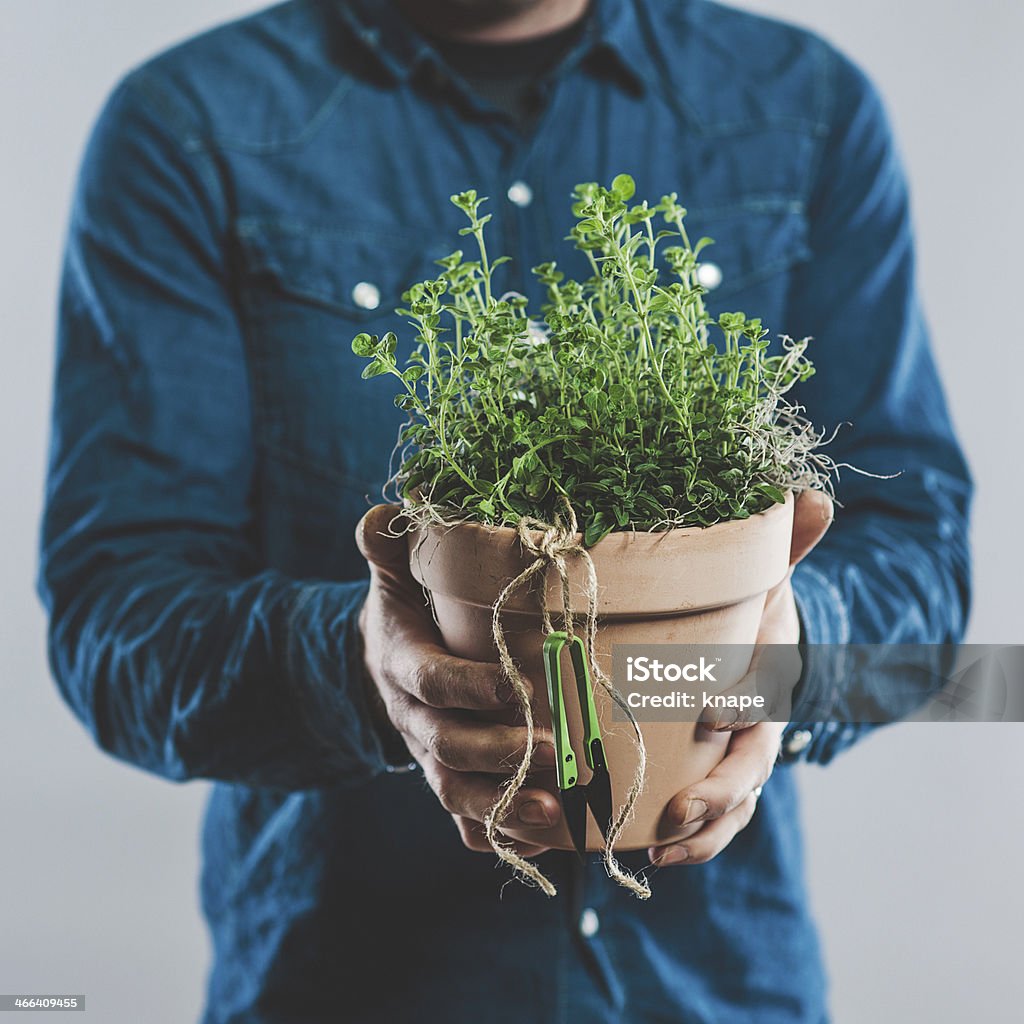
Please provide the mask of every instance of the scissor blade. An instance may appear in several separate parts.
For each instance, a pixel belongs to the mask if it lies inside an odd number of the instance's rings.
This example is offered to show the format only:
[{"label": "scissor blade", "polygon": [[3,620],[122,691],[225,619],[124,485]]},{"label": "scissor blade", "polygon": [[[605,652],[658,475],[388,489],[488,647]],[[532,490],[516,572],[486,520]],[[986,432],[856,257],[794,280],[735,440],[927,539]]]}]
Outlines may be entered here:
[{"label": "scissor blade", "polygon": [[606,767],[603,763],[594,768],[592,777],[586,788],[587,801],[602,835],[606,837],[608,833],[612,818],[612,795],[610,777]]},{"label": "scissor blade", "polygon": [[586,850],[587,812],[587,797],[582,787],[576,786],[559,792],[569,832],[578,855],[583,860]]}]

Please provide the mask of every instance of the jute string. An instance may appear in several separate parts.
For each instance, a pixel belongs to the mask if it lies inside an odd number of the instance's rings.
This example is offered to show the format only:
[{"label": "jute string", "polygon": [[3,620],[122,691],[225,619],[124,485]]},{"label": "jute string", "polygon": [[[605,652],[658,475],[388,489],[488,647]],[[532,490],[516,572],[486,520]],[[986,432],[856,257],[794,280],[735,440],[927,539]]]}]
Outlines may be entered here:
[{"label": "jute string", "polygon": [[[626,715],[634,729],[638,757],[635,775],[624,802],[609,826],[603,856],[606,871],[611,878],[641,899],[648,899],[652,893],[646,882],[623,868],[614,855],[615,844],[634,813],[646,776],[646,750],[641,730],[631,710],[601,669],[596,657],[597,615],[598,592],[596,571],[592,557],[577,539],[577,519],[567,501],[564,514],[551,525],[529,517],[522,517],[517,526],[517,536],[524,550],[535,556],[534,561],[502,589],[493,607],[492,621],[493,639],[498,651],[501,665],[517,699],[526,724],[527,736],[525,752],[514,774],[506,784],[499,799],[484,820],[486,837],[497,856],[523,878],[535,884],[550,897],[556,894],[556,888],[536,865],[517,853],[500,830],[530,771],[534,742],[535,726],[530,693],[508,648],[502,623],[502,613],[511,596],[521,589],[543,580],[549,566],[556,568],[561,584],[564,630],[570,638],[574,636],[567,559],[572,556],[582,561],[586,570],[587,611],[584,623],[585,646],[592,676]],[[545,586],[538,590],[545,634],[554,630],[545,599]]]}]

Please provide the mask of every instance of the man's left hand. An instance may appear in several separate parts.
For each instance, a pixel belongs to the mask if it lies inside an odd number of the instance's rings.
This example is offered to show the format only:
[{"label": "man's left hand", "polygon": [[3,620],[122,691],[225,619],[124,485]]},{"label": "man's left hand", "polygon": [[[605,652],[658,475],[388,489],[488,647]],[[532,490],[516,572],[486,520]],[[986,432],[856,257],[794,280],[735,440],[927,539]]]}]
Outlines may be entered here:
[{"label": "man's left hand", "polygon": [[[786,722],[764,721],[755,722],[719,720],[700,727],[732,733],[723,761],[703,780],[676,795],[665,810],[667,822],[674,827],[691,826],[692,830],[684,839],[648,850],[653,863],[659,866],[705,863],[721,852],[752,819],[760,791],[769,778],[776,762]],[[830,526],[834,512],[831,500],[822,492],[809,491],[801,493],[796,500],[790,558],[790,574],[768,593],[756,643],[756,649],[785,645],[795,653],[790,671],[792,687],[799,681],[800,663],[797,647],[800,639],[800,623],[790,579],[793,567],[811,551]],[[757,667],[753,661],[745,679],[750,680]],[[742,679],[734,690],[750,689]]]}]

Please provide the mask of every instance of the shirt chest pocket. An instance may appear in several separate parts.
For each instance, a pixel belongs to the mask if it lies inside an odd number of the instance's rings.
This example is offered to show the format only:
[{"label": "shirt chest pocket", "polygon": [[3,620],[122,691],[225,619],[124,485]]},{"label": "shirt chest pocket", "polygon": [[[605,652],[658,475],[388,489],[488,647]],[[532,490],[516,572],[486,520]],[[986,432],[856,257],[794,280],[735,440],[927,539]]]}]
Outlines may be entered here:
[{"label": "shirt chest pocket", "polygon": [[253,391],[260,443],[271,458],[284,459],[323,478],[365,490],[378,489],[386,477],[389,456],[403,415],[394,407],[395,382],[388,376],[363,382],[360,376],[366,362],[351,353],[351,340],[356,333],[396,331],[407,349],[413,331],[394,311],[410,284],[438,273],[433,261],[446,253],[445,241],[429,242],[426,236],[367,227],[318,225],[248,219],[239,223],[237,233],[243,267],[242,302],[252,366]]},{"label": "shirt chest pocket", "polygon": [[715,242],[703,250],[699,282],[707,288],[706,305],[712,314],[738,310],[762,319],[773,335],[787,333],[786,306],[790,275],[794,267],[810,258],[806,219],[802,202],[781,199],[761,200],[751,198],[726,204],[691,209],[685,224],[692,243],[705,235]]},{"label": "shirt chest pocket", "polygon": [[394,311],[409,284],[436,275],[434,260],[448,251],[443,240],[432,244],[429,233],[395,233],[374,228],[246,220],[236,227],[240,262],[240,295],[248,352],[260,470],[253,499],[265,563],[297,576],[344,579],[362,575],[365,566],[353,543],[353,527],[369,506],[380,499],[400,425],[406,416],[394,406],[395,382],[390,376],[361,380],[365,361],[351,353],[351,339],[361,331],[381,334],[394,329],[408,352],[413,332]]}]

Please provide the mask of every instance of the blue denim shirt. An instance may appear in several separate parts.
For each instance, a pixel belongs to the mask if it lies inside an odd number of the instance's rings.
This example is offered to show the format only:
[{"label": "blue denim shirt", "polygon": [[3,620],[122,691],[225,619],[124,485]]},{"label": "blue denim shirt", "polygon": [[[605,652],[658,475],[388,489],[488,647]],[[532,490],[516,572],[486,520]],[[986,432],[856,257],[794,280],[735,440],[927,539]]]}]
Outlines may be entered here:
[{"label": "blue denim shirt", "polygon": [[[385,2],[294,0],[189,41],[130,73],[112,95],[91,138],[74,201],[60,304],[59,350],[41,576],[54,674],[67,701],[105,751],[170,780],[216,779],[205,827],[202,899],[215,947],[206,1022],[630,1022],[819,1022],[826,1018],[824,972],[805,893],[794,782],[787,763],[774,772],[751,824],[710,864],[658,871],[652,900],[642,904],[607,880],[600,864],[552,852],[542,864],[561,890],[554,900],[507,880],[492,858],[469,851],[419,774],[390,774],[363,702],[355,622],[368,584],[352,530],[386,476],[399,416],[385,380],[363,382],[348,343],[357,330],[402,329],[392,311],[403,289],[454,247],[460,218],[447,196],[469,186],[491,197],[493,249],[513,255],[505,286],[537,296],[527,268],[556,254],[567,272],[587,274],[565,244],[572,185],[629,171],[646,197],[676,190],[688,208],[692,235],[711,235],[723,282],[709,294],[712,310],[745,309],[792,336],[812,335],[817,372],[798,396],[818,424],[849,423],[831,448],[835,458],[896,479],[842,476],[836,525],[793,579],[809,642],[938,642],[960,637],[966,612],[968,476],[946,412],[918,303],[906,188],[881,103],[862,72],[810,32],[699,0],[596,0],[587,34],[550,81],[543,112],[528,136],[475,97]],[[828,762],[862,727],[811,721],[815,682],[807,678],[784,758]]]}]

